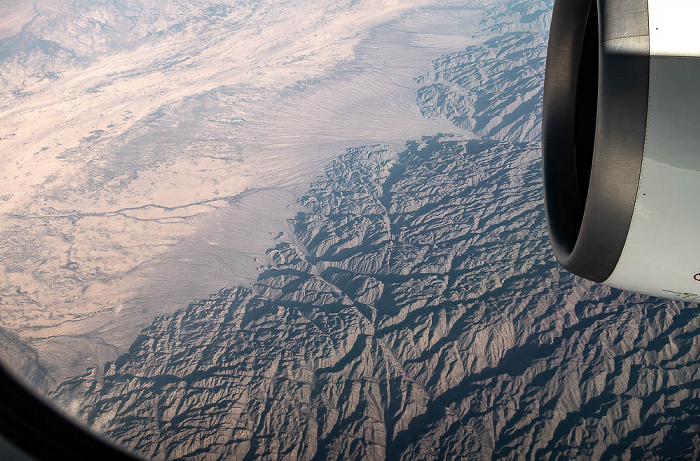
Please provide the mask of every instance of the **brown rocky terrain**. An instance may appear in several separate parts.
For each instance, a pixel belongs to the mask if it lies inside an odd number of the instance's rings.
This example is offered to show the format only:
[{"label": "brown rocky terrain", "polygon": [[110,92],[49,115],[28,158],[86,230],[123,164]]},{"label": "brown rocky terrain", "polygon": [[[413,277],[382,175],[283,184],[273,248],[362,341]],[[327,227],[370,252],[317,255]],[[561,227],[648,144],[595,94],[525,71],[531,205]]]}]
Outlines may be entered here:
[{"label": "brown rocky terrain", "polygon": [[[699,306],[649,298],[582,281],[558,268],[549,249],[544,220],[537,121],[546,25],[541,1],[510,1],[487,12],[483,32],[501,34],[473,49],[437,60],[424,90],[417,95],[425,113],[469,124],[483,139],[444,134],[412,141],[400,153],[383,144],[352,149],[339,157],[299,200],[305,209],[292,219],[292,231],[281,234],[253,288],[227,288],[172,315],[158,318],[117,361],[109,364],[103,376],[94,370],[63,382],[52,396],[90,426],[153,459],[672,459],[700,457],[700,365],[698,361],[700,322]],[[498,58],[512,52],[518,56],[505,62]]]}]

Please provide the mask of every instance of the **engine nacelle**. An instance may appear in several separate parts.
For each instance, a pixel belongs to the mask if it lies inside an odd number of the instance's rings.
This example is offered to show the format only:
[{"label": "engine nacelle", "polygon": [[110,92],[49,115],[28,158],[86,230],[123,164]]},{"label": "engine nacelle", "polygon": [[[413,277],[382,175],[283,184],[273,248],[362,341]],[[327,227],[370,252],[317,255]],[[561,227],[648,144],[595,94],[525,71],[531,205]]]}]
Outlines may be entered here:
[{"label": "engine nacelle", "polygon": [[544,95],[543,130],[543,161],[546,212],[551,242],[557,259],[564,268],[585,278],[620,288],[672,299],[700,300],[700,23],[700,0],[556,0],[549,42]]}]

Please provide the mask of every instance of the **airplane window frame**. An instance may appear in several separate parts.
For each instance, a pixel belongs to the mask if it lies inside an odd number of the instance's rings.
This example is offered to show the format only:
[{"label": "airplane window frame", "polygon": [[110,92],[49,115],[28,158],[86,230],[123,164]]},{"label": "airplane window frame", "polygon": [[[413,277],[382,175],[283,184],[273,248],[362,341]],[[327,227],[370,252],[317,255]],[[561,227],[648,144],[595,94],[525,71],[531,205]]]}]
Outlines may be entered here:
[{"label": "airplane window frame", "polygon": [[[60,461],[96,460],[112,460],[135,461],[140,460],[136,456],[97,436],[69,419],[51,407],[26,386],[22,384],[0,364],[0,435],[29,459]],[[3,459],[6,454],[0,449]]]}]

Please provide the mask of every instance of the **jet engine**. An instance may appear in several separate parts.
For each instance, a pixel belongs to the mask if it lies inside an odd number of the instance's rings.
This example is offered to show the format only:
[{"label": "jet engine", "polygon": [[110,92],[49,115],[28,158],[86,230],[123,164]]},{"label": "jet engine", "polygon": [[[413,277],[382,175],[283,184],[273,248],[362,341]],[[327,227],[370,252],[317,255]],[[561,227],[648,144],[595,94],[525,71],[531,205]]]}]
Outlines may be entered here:
[{"label": "jet engine", "polygon": [[700,301],[700,25],[700,3],[696,0],[557,0],[554,7],[546,67],[543,115],[543,163],[545,206],[550,238],[556,258],[564,268],[587,279],[620,288],[672,299]]}]

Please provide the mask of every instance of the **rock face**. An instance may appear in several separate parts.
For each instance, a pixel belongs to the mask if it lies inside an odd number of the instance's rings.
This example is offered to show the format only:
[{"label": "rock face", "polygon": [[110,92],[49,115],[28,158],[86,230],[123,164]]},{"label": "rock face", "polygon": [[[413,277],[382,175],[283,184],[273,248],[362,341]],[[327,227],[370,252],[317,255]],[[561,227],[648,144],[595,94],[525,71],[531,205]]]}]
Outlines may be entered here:
[{"label": "rock face", "polygon": [[[656,300],[591,284],[562,271],[553,260],[547,240],[542,202],[537,132],[547,4],[520,0],[488,11],[484,30],[502,34],[477,47],[436,61],[435,81],[418,94],[423,110],[470,125],[483,139],[444,135],[410,142],[402,153],[383,145],[353,149],[338,158],[300,200],[306,209],[292,220],[293,232],[281,236],[253,288],[228,288],[173,315],[157,319],[118,361],[109,364],[102,379],[94,370],[63,382],[52,396],[95,429],[153,459],[576,459],[664,459],[700,456],[700,341],[700,310],[696,305]],[[517,31],[506,25],[517,12],[521,25]]]}]

